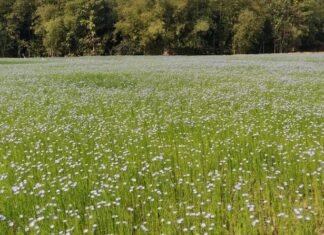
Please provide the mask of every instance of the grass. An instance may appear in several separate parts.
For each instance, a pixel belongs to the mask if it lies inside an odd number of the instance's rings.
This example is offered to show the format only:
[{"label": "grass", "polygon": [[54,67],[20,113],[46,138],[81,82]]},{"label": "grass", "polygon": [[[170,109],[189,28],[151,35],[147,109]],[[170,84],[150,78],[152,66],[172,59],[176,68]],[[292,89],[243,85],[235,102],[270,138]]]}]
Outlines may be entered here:
[{"label": "grass", "polygon": [[0,65],[11,65],[26,64],[36,63],[37,62],[33,62],[29,60],[23,59],[0,59]]},{"label": "grass", "polygon": [[27,59],[27,65],[11,59],[0,60],[0,234],[219,234],[323,234],[323,110],[324,54],[295,54],[289,55],[195,57],[101,57],[46,59]]}]

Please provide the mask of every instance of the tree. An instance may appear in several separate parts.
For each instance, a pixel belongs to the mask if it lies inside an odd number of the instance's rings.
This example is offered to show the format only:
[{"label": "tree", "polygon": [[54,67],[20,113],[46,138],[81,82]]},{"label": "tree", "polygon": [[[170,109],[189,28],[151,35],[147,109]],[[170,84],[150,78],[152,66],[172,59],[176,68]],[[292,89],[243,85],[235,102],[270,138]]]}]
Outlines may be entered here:
[{"label": "tree", "polygon": [[121,46],[127,50],[127,46],[135,54],[147,53],[160,54],[164,51],[172,50],[178,53],[190,53],[197,52],[205,46],[203,35],[210,30],[210,20],[208,14],[208,0],[199,1],[179,0],[151,1],[149,0],[137,0],[131,2],[124,0],[119,2],[116,10],[118,19],[116,26],[116,32],[121,34],[123,41]]},{"label": "tree", "polygon": [[239,15],[242,10],[246,8],[246,5],[249,5],[249,2],[245,0],[214,0],[209,2],[209,7],[211,11],[212,23],[212,33],[209,39],[209,44],[212,46],[214,54],[232,54],[232,42],[234,33],[233,31],[234,25],[237,21]]},{"label": "tree", "polygon": [[240,15],[239,16],[238,23],[234,25],[233,51],[235,53],[249,53],[254,52],[255,47],[259,40],[262,30],[264,24],[264,20],[263,18],[258,16],[255,12],[252,11],[247,9],[247,10],[242,11]]},{"label": "tree", "polygon": [[106,53],[107,48],[112,48],[106,45],[112,41],[112,29],[114,22],[112,18],[113,16],[110,6],[110,1],[106,0],[89,0],[72,0],[66,1],[61,0],[53,3],[51,2],[44,3],[39,6],[36,12],[38,19],[37,28],[36,32],[43,38],[43,44],[47,51],[48,55],[52,56],[71,55],[93,55]]},{"label": "tree", "polygon": [[307,12],[307,16],[305,21],[307,25],[308,28],[307,33],[304,34],[301,40],[301,49],[306,50],[319,50],[324,49],[324,5],[321,0],[309,0],[304,2],[303,6],[304,10],[304,12]]},{"label": "tree", "polygon": [[168,50],[170,48],[178,53],[183,54],[203,53],[203,52],[207,45],[207,40],[206,42],[205,37],[210,29],[211,31],[211,19],[210,17],[211,13],[209,9],[209,1],[207,0],[196,1],[182,0],[168,0],[164,2],[165,15],[164,13],[165,31],[165,46]]},{"label": "tree", "polygon": [[33,20],[33,12],[35,11],[36,5],[34,0],[15,0],[13,4],[10,9],[9,14],[6,15],[7,21],[7,32],[11,41],[14,45],[15,50],[18,57],[23,56],[31,56],[31,41],[34,40],[34,33],[32,28]]},{"label": "tree", "polygon": [[118,49],[120,53],[143,54],[152,53],[156,50],[161,51],[163,34],[165,33],[163,18],[163,9],[159,2],[155,2],[148,0],[136,0],[132,1],[122,0],[117,3],[116,11],[117,13],[117,22],[115,25],[116,29],[115,33],[116,35],[120,34],[123,41]]},{"label": "tree", "polygon": [[0,56],[61,56],[123,54],[162,54],[162,52],[180,54],[217,54],[286,52],[298,50],[324,50],[324,7],[323,0],[201,0],[197,1],[189,0],[0,0]]},{"label": "tree", "polygon": [[281,0],[272,0],[271,10],[272,9],[271,15],[272,17],[272,23],[274,38],[274,52],[278,52],[280,53],[284,52],[293,51],[301,44],[300,40],[305,33],[307,33],[307,25],[305,24],[307,13],[303,11],[303,1]]},{"label": "tree", "polygon": [[64,47],[66,32],[64,25],[64,21],[62,13],[62,4],[48,3],[44,4],[37,9],[36,14],[38,21],[35,27],[37,33],[43,40],[43,44],[49,56],[59,56],[65,54],[65,45]]},{"label": "tree", "polygon": [[5,56],[7,41],[7,37],[5,29],[5,27],[1,21],[0,23],[0,46],[1,44],[0,51],[0,56],[3,57]]},{"label": "tree", "polygon": [[7,16],[9,11],[10,13],[10,9],[14,2],[9,0],[0,0],[0,56],[2,56],[2,57],[10,55],[10,53],[9,52],[12,47],[12,43],[10,43],[9,37],[7,29]]},{"label": "tree", "polygon": [[[107,0],[90,0],[92,1],[84,0],[73,0],[66,3],[64,9],[64,24],[68,31],[68,38],[70,53],[91,55],[102,54],[106,52],[107,44],[111,43],[113,37],[112,32],[114,23],[111,3]],[[77,45],[77,47],[73,47],[73,43]]]}]

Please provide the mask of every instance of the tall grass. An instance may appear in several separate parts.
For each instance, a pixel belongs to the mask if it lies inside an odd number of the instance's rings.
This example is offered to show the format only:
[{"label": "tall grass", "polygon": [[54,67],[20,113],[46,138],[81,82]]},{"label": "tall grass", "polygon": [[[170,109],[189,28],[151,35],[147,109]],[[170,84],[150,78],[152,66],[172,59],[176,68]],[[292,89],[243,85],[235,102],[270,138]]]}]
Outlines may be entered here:
[{"label": "tall grass", "polygon": [[323,230],[323,109],[324,54],[290,55],[195,57],[100,57],[57,59],[31,59],[25,64],[7,59],[0,63],[0,234],[322,234]]}]

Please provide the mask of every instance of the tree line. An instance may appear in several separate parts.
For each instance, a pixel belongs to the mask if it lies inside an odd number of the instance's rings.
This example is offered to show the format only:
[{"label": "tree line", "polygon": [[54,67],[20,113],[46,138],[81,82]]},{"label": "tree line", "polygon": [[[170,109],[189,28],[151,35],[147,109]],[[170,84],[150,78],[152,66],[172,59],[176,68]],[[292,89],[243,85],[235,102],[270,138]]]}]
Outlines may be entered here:
[{"label": "tree line", "polygon": [[134,55],[147,54],[215,54],[255,53],[279,53],[295,51],[316,51],[324,49],[324,5],[323,0],[0,0],[0,57],[67,56],[126,54]]}]

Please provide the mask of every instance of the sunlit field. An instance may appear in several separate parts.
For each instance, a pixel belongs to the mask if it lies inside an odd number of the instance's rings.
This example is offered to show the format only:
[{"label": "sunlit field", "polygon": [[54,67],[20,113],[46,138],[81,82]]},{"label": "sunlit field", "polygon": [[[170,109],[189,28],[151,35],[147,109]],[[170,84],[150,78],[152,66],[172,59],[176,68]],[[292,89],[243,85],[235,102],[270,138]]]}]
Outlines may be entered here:
[{"label": "sunlit field", "polygon": [[0,59],[0,234],[166,234],[324,234],[323,170],[324,72],[324,54],[291,54],[286,55],[186,57],[104,57],[37,59]]}]

